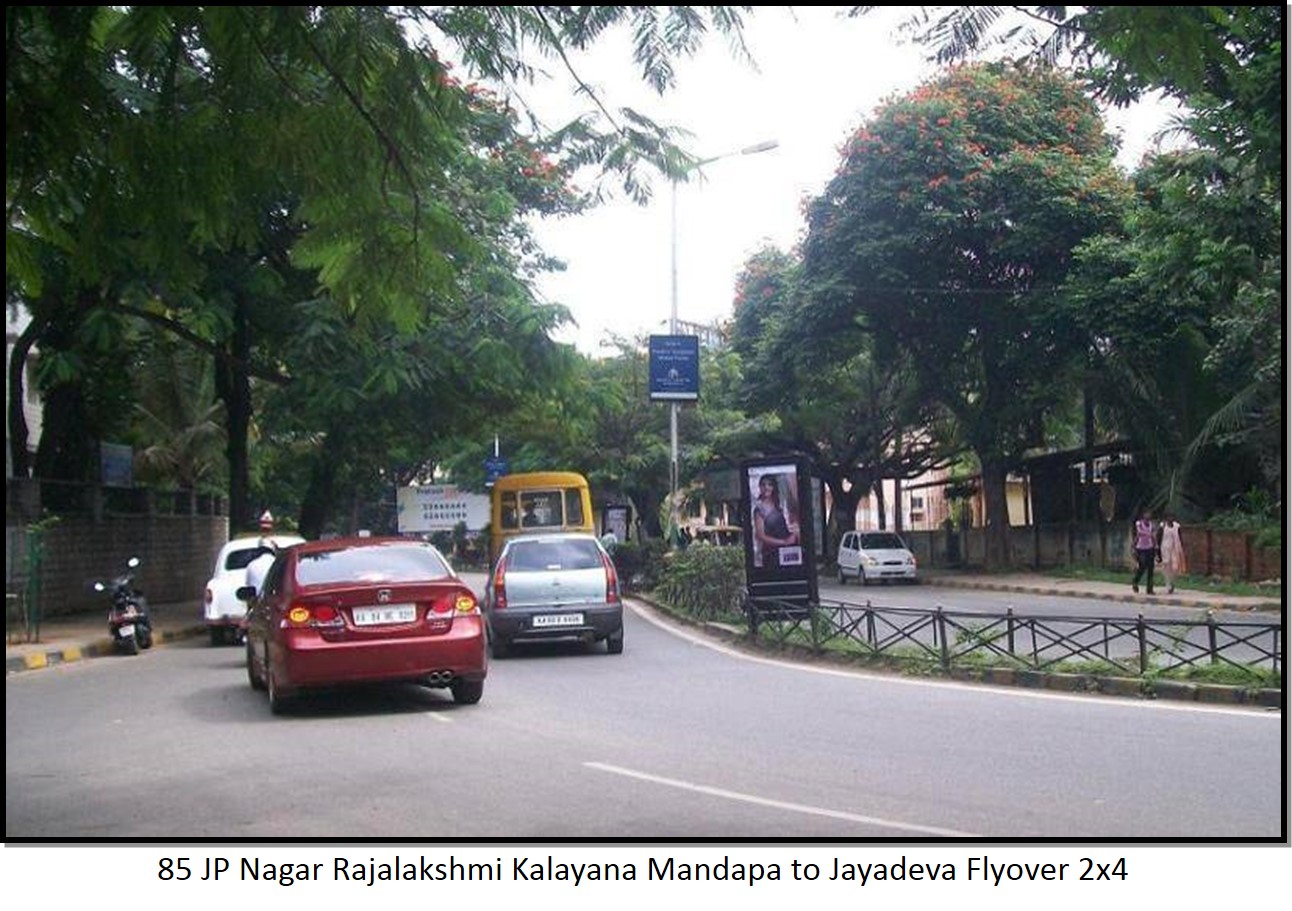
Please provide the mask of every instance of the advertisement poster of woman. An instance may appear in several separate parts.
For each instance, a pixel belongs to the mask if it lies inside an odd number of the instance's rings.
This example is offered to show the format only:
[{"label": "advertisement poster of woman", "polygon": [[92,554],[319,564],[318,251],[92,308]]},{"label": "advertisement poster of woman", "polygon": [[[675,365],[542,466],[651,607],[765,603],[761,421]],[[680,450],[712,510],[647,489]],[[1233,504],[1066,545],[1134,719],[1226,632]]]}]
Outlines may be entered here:
[{"label": "advertisement poster of woman", "polygon": [[751,525],[753,529],[753,561],[756,568],[796,567],[803,565],[804,557],[801,539],[796,467],[791,464],[751,468],[748,474],[751,508]]}]

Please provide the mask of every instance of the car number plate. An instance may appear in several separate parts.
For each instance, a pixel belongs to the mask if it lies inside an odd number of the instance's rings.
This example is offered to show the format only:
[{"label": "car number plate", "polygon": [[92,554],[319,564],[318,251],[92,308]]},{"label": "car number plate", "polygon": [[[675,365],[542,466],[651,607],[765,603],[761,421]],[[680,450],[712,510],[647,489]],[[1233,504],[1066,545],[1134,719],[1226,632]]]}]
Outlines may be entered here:
[{"label": "car number plate", "polygon": [[582,613],[537,615],[532,620],[534,628],[548,628],[557,627],[580,626],[584,624],[584,618]]},{"label": "car number plate", "polygon": [[124,624],[118,628],[118,633],[121,638],[128,638],[133,636],[135,632],[135,626],[131,624]]},{"label": "car number plate", "polygon": [[395,604],[376,607],[356,608],[351,612],[356,626],[365,626],[400,623],[409,623],[416,620],[416,607],[412,604]]}]

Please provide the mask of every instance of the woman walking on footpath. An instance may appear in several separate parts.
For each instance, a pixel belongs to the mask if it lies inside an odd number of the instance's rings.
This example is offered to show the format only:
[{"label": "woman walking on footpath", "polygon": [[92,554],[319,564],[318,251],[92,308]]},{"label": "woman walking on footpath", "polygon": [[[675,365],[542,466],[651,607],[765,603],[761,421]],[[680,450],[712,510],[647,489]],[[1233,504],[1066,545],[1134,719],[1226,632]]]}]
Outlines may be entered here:
[{"label": "woman walking on footpath", "polygon": [[1168,585],[1168,594],[1174,593],[1174,582],[1178,575],[1187,572],[1187,568],[1183,546],[1180,534],[1180,526],[1171,513],[1167,513],[1160,529],[1159,548],[1163,574]]},{"label": "woman walking on footpath", "polygon": [[1140,578],[1146,575],[1146,592],[1150,595],[1154,594],[1153,583],[1154,562],[1158,557],[1156,534],[1150,511],[1143,510],[1134,525],[1132,531],[1132,543],[1137,564],[1137,568],[1132,583],[1133,592],[1138,593]]}]

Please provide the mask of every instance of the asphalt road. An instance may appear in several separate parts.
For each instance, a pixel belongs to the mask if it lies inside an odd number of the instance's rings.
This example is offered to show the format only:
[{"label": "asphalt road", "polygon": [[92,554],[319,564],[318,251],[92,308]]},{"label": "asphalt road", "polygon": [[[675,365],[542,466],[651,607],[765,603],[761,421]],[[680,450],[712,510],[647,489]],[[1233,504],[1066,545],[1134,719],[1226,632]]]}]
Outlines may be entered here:
[{"label": "asphalt road", "polygon": [[624,655],[573,647],[538,647],[492,665],[482,704],[458,708],[444,691],[392,687],[319,694],[280,720],[246,683],[241,651],[191,640],[130,658],[82,662],[9,678],[6,682],[6,836],[81,837],[520,839],[643,838],[889,839],[973,836],[1095,838],[1240,838],[1278,835],[1277,795],[1283,766],[1278,713],[1061,695],[813,669],[741,656],[629,611]]}]

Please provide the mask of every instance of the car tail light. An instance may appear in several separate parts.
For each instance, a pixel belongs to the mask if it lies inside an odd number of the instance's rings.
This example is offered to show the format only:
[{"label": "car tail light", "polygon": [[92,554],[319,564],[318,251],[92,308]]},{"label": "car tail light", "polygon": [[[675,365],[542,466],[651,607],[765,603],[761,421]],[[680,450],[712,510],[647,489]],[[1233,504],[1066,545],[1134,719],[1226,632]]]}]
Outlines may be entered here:
[{"label": "car tail light", "polygon": [[620,601],[619,585],[616,570],[612,561],[607,554],[602,553],[601,556],[606,575],[606,599],[607,603],[615,603]]},{"label": "car tail light", "polygon": [[298,627],[335,627],[344,625],[343,619],[335,608],[329,605],[312,605],[302,602],[296,602],[288,609],[283,626]]},{"label": "car tail light", "polygon": [[505,609],[507,606],[507,600],[505,584],[505,564],[506,558],[500,558],[495,571],[493,580],[494,600],[494,607],[497,609]]},{"label": "car tail light", "polygon": [[454,600],[454,607],[456,612],[462,614],[469,614],[478,612],[478,605],[474,595],[463,593],[459,593]]}]

